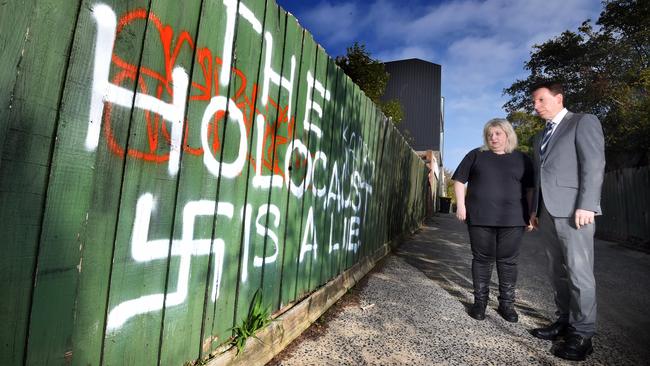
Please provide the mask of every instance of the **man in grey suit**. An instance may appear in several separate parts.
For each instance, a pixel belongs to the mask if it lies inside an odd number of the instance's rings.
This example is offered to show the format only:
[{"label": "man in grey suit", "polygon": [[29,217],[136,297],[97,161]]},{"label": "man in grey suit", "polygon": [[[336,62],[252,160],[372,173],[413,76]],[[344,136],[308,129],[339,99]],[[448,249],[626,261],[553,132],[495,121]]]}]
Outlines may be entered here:
[{"label": "man in grey suit", "polygon": [[594,115],[569,112],[564,106],[562,85],[556,82],[546,82],[535,85],[531,90],[535,109],[539,116],[547,121],[545,129],[536,136],[534,142],[535,197],[531,210],[531,226],[538,227],[545,239],[549,271],[555,295],[557,321],[546,327],[530,331],[535,337],[548,340],[554,340],[564,337],[564,341],[552,349],[557,357],[572,360],[583,360],[593,352],[591,339],[595,332],[596,318],[596,296],[593,270],[594,260],[594,238],[595,228],[594,217],[601,214],[600,199],[605,164],[603,131],[600,122]]}]

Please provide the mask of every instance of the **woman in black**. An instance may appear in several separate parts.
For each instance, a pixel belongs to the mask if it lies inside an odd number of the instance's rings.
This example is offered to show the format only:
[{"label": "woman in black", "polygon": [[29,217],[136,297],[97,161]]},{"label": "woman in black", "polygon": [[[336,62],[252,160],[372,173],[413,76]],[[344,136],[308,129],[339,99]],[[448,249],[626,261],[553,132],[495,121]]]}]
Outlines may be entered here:
[{"label": "woman in black", "polygon": [[[489,292],[489,287],[493,264],[496,259],[499,284],[499,305],[497,312],[507,321],[518,322],[518,315],[514,308],[515,290],[517,275],[517,264],[520,242],[527,226],[530,230],[528,212],[532,198],[533,177],[531,160],[524,154],[515,150],[517,143],[516,135],[510,123],[504,119],[492,119],[486,123],[483,133],[484,145],[469,152],[460,163],[453,176],[457,205],[456,218],[467,222],[473,258],[472,263],[472,272],[474,292],[474,303],[468,315],[478,320],[484,320]],[[467,196],[464,188],[467,182]]]}]

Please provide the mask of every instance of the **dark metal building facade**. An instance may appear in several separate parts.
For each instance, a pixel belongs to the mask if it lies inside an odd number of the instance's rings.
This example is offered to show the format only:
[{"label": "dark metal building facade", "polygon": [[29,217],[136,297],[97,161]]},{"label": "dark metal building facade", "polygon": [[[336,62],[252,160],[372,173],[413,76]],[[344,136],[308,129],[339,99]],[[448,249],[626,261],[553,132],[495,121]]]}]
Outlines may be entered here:
[{"label": "dark metal building facade", "polygon": [[385,67],[390,76],[383,99],[384,101],[396,99],[401,103],[404,113],[404,119],[397,127],[411,144],[413,149],[417,151],[433,150],[441,153],[443,146],[443,134],[444,130],[443,107],[441,92],[441,66],[437,64],[418,59],[407,59],[384,63]]}]

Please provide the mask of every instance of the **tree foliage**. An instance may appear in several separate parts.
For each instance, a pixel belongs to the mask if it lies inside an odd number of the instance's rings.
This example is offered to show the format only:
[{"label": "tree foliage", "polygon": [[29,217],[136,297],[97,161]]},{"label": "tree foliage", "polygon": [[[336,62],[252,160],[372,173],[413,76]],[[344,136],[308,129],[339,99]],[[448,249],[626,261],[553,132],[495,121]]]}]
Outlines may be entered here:
[{"label": "tree foliage", "polygon": [[531,74],[525,79],[516,81],[503,92],[512,98],[503,106],[517,126],[517,132],[525,150],[526,139],[544,126],[538,117],[532,116],[533,107],[530,101],[529,88],[540,80],[551,79],[561,81],[565,87],[565,105],[571,110],[595,114],[601,120],[605,134],[607,151],[610,156],[623,153],[643,158],[637,162],[646,164],[650,149],[650,0],[604,0],[601,14],[594,27],[590,20],[586,20],[575,32],[567,30],[557,37],[533,47],[530,58],[524,65]]},{"label": "tree foliage", "polygon": [[445,187],[445,196],[451,198],[452,205],[456,203],[456,197],[454,189],[454,182],[452,178],[453,175],[451,171],[445,168],[444,167],[443,171]]},{"label": "tree foliage", "polygon": [[335,60],[336,64],[361,88],[372,101],[380,107],[383,113],[395,123],[401,122],[403,118],[403,112],[400,102],[395,99],[384,102],[380,99],[383,95],[390,76],[386,71],[384,64],[380,61],[371,57],[370,53],[366,49],[365,45],[355,42],[352,46],[347,48],[347,52],[345,56],[337,56]]},{"label": "tree foliage", "polygon": [[518,139],[518,149],[527,154],[532,155],[533,136],[544,127],[544,121],[540,118],[534,115],[524,111],[515,111],[508,114],[508,119],[512,124],[516,132]]},{"label": "tree foliage", "polygon": [[404,114],[400,103],[397,99],[393,99],[385,102],[381,102],[381,108],[383,112],[386,116],[391,118],[396,124],[402,121],[404,117]]}]

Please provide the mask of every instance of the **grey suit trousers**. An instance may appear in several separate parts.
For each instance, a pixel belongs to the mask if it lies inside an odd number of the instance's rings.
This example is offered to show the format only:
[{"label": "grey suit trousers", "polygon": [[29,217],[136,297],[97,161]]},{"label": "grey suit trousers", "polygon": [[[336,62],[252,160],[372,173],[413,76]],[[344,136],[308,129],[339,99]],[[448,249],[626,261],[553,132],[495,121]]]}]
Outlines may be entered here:
[{"label": "grey suit trousers", "polygon": [[543,203],[543,197],[540,204],[539,230],[546,240],[546,245],[545,249],[548,260],[549,271],[555,292],[556,314],[560,322],[569,323],[575,332],[584,337],[591,337],[595,333],[596,325],[596,287],[593,273],[594,259],[594,242],[595,224],[590,224],[576,229],[573,217],[555,217],[551,216]]}]

